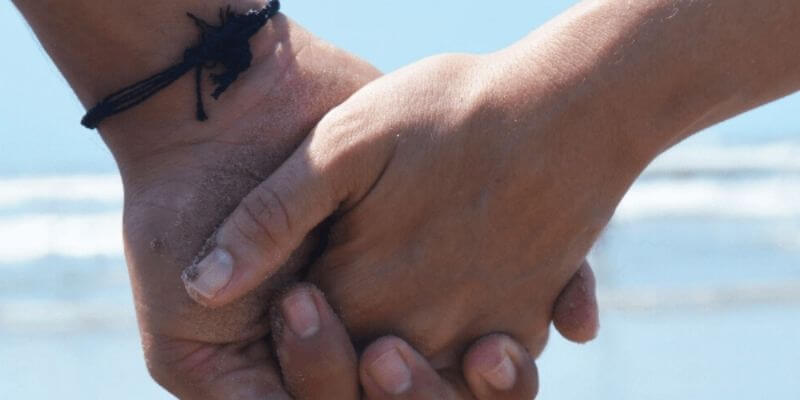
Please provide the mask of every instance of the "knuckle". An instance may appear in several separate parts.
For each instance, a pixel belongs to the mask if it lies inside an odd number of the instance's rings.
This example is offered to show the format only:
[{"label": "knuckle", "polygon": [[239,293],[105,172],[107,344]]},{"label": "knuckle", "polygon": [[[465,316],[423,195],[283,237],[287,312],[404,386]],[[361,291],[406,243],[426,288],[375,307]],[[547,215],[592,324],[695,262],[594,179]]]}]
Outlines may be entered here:
[{"label": "knuckle", "polygon": [[399,349],[405,346],[405,342],[397,336],[391,335],[379,338],[366,346],[361,355],[360,363],[362,368],[365,368],[366,366],[371,364],[383,354],[392,349]]},{"label": "knuckle", "polygon": [[328,185],[327,192],[332,194],[335,198],[346,202],[354,197],[361,197],[384,170],[390,159],[400,138],[399,130],[392,121],[380,116],[385,112],[357,103],[346,107],[341,107],[320,123],[317,130],[324,133],[324,138],[312,144],[312,151],[327,171],[329,179],[321,182]]},{"label": "knuckle", "polygon": [[349,162],[354,156],[354,149],[360,137],[355,133],[364,133],[366,129],[364,122],[359,112],[351,112],[338,109],[324,119],[318,126],[318,131],[325,133],[324,139],[313,143],[317,148],[312,148],[315,154],[322,156],[326,165],[335,165]]},{"label": "knuckle", "polygon": [[279,193],[270,187],[264,186],[256,189],[243,199],[239,213],[234,216],[232,221],[236,230],[247,240],[258,246],[267,245],[273,247],[279,247],[285,242],[284,238],[291,232],[291,224],[286,206]]},{"label": "knuckle", "polygon": [[148,361],[146,364],[147,370],[150,376],[155,382],[166,390],[172,393],[176,393],[178,390],[178,383],[175,378],[175,372],[170,367],[163,363]]},{"label": "knuckle", "polygon": [[162,386],[166,386],[167,382],[165,370],[162,365],[157,363],[147,362],[146,364],[147,370],[151,378],[157,383]]},{"label": "knuckle", "polygon": [[390,130],[388,122],[380,116],[381,112],[360,102],[355,102],[345,106],[339,106],[323,119],[318,126],[318,131],[324,132],[324,139],[319,141],[318,145],[322,147],[319,153],[327,158],[328,163],[335,164],[350,163],[359,159],[368,151],[375,150],[375,146],[368,145],[377,138],[387,134]]},{"label": "knuckle", "polygon": [[198,398],[197,394],[207,388],[210,380],[214,378],[216,371],[213,365],[207,362],[207,352],[198,352],[192,351],[185,354],[181,352],[175,353],[170,350],[145,348],[145,358],[147,371],[152,379],[159,385],[167,391],[179,398]]}]

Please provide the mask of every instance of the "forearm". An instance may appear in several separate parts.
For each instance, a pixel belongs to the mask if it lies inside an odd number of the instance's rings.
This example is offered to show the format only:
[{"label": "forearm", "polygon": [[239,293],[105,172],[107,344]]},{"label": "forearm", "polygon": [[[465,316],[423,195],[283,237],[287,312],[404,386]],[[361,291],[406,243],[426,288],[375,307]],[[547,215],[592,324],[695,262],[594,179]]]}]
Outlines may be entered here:
[{"label": "forearm", "polygon": [[[497,62],[495,82],[500,82],[508,107],[514,115],[522,120],[531,120],[531,113],[542,98],[533,98],[527,93],[541,93],[542,89],[563,97],[561,112],[570,114],[573,119],[591,121],[587,125],[590,134],[614,135],[602,140],[630,152],[634,162],[642,166],[670,146],[705,127],[800,89],[800,3],[794,0],[756,1],[668,0],[646,1],[595,0],[585,1],[515,45],[490,57]],[[605,147],[593,138],[576,138]]]}]

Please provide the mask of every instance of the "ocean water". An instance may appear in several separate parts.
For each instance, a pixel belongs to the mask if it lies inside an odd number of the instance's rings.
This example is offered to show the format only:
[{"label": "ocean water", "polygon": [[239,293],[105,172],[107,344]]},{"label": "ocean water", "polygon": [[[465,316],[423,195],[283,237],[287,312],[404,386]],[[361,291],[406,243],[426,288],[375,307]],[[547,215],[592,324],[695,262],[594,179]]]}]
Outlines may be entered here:
[{"label": "ocean water", "polygon": [[[540,361],[543,399],[638,399],[695,398],[715,399],[800,398],[800,236],[800,143],[788,139],[755,145],[690,143],[663,156],[646,172],[625,199],[591,256],[599,277],[604,326],[597,341],[580,347],[555,337]],[[142,358],[121,246],[122,188],[116,173],[74,175],[40,174],[0,177],[0,322],[0,398],[110,398],[170,398],[148,378]]]},{"label": "ocean water", "polygon": [[[671,399],[800,399],[800,116],[800,95],[795,95],[708,130],[662,156],[636,183],[590,256],[598,275],[603,325],[599,339],[587,345],[569,344],[555,335],[539,362],[543,399],[652,400]],[[122,251],[121,226],[122,188],[111,158],[97,136],[77,126],[82,109],[9,3],[0,1],[0,46],[16,56],[0,62],[0,92],[15,95],[0,97],[0,399],[168,399],[172,397],[150,380],[144,365]],[[484,2],[445,0],[432,4],[410,32],[404,31],[401,17],[379,22],[365,15],[395,15],[388,3],[353,0],[350,11],[332,20],[329,5],[316,2],[288,2],[286,11],[324,37],[353,50],[387,70],[434,52],[491,50],[509,42],[571,4],[569,0],[505,4],[486,11],[492,30],[472,29],[471,10]]]}]

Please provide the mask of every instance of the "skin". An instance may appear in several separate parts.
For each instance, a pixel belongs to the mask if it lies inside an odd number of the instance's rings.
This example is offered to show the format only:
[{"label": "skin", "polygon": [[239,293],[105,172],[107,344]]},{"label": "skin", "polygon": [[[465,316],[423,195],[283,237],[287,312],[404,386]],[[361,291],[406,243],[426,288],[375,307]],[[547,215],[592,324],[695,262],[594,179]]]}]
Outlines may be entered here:
[{"label": "skin", "polygon": [[[206,240],[247,193],[267,177],[296,149],[325,113],[381,74],[368,64],[316,38],[281,14],[269,23],[251,42],[255,56],[252,67],[216,102],[205,93],[209,122],[194,121],[194,81],[187,75],[140,106],[102,122],[100,132],[118,162],[125,190],[124,227],[126,253],[144,350],[150,372],[159,383],[181,399],[246,399],[288,395],[283,380],[292,370],[280,372],[268,340],[273,323],[269,317],[270,304],[293,282],[303,277],[296,273],[310,262],[310,256],[318,245],[317,236],[311,233],[284,262],[280,273],[256,287],[246,296],[221,308],[209,309],[194,303],[183,289],[180,273],[206,245]],[[176,62],[184,47],[195,40],[198,31],[184,14],[187,10],[212,23],[223,1],[100,1],[14,0],[82,102],[89,108],[105,95]],[[568,339],[586,341],[597,331],[597,311],[591,271],[588,267],[568,285],[554,322]],[[490,329],[477,335],[466,332],[463,351],[477,338],[498,330]],[[264,5],[261,1],[239,1],[234,8],[244,10]],[[453,372],[449,382],[459,382],[460,359],[447,366]],[[333,305],[348,321],[353,313],[343,303]],[[454,393],[469,398],[464,383]],[[319,381],[309,388],[324,388],[330,384]],[[517,353],[515,363],[525,358]],[[413,354],[407,344],[404,351]]]},{"label": "skin", "polygon": [[573,275],[633,181],[656,156],[684,138],[708,126],[800,89],[800,3],[794,0],[757,1],[671,0],[641,1],[597,0],[582,2],[511,47],[488,55],[444,54],[417,63],[372,82],[326,115],[291,158],[246,198],[214,236],[215,247],[210,254],[228,254],[223,263],[209,258],[189,268],[231,270],[230,278],[213,291],[196,291],[196,282],[187,279],[187,289],[201,303],[219,307],[247,292],[265,276],[269,277],[309,231],[333,214],[329,247],[312,268],[310,279],[326,292],[333,303],[343,305],[350,334],[358,340],[398,331],[436,365],[450,365],[470,336],[491,328],[512,334],[534,354],[544,347],[546,329],[561,290]]},{"label": "skin", "polygon": [[[501,400],[529,400],[536,396],[538,380],[533,359],[522,346],[505,335],[493,334],[476,341],[465,354],[462,364],[449,371],[437,372],[423,357],[400,338],[390,336],[382,338],[369,345],[363,352],[359,362],[343,324],[325,301],[324,295],[314,287],[304,284],[294,288],[281,298],[279,311],[274,311],[275,344],[287,391],[296,400],[314,400],[319,399],[356,400],[362,398],[358,383],[363,387],[363,397],[373,400],[446,400],[450,399]],[[307,297],[317,306],[319,329],[310,334],[297,334],[292,327],[291,305],[297,297]],[[406,364],[405,380],[398,380],[396,365],[392,367],[389,375],[380,372],[390,355],[399,355]],[[491,384],[498,379],[502,384],[499,388]]]}]

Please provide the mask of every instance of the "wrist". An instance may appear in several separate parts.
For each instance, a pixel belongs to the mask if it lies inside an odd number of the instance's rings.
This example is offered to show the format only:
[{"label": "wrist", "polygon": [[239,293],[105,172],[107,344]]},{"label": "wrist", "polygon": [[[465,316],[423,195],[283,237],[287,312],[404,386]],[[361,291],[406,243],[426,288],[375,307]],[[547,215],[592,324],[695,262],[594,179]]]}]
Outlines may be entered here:
[{"label": "wrist", "polygon": [[14,0],[16,4],[84,105],[89,107],[109,93],[141,78],[143,74],[158,72],[180,59],[184,49],[198,40],[198,29],[187,16],[188,11],[213,24],[218,22],[219,10],[229,6],[237,12],[263,8],[268,0],[179,0],[166,2],[153,0],[146,0],[134,2],[100,2],[93,0],[77,0],[66,2],[51,0]]},{"label": "wrist", "polygon": [[684,113],[668,112],[674,91],[676,70],[671,74],[652,73],[655,69],[648,57],[624,48],[629,42],[638,40],[636,30],[661,9],[658,1],[629,7],[618,2],[597,1],[582,3],[548,23],[515,45],[486,56],[489,74],[488,84],[492,89],[487,99],[508,114],[506,118],[527,124],[533,129],[554,120],[562,119],[585,128],[568,140],[584,143],[591,148],[614,156],[615,164],[610,168],[630,170],[635,176],[671,143],[677,135],[693,122],[697,116],[689,112],[703,107],[687,108]]},{"label": "wrist", "polygon": [[[251,64],[217,100],[211,97],[213,86],[209,75],[217,71],[207,69],[203,71],[200,94],[209,118],[205,121],[198,121],[196,117],[196,87],[194,69],[134,108],[104,120],[98,131],[111,150],[123,172],[151,162],[153,157],[169,157],[170,152],[188,145],[224,140],[225,132],[242,129],[240,118],[251,109],[270,98],[271,91],[287,86],[289,80],[301,71],[296,52],[316,39],[283,15],[278,13],[250,41],[250,48],[253,55]],[[187,18],[183,25],[195,29],[194,36],[172,52],[171,60],[162,56],[158,70],[164,70],[180,61],[184,50],[197,42],[199,33],[193,23]],[[118,85],[113,91],[149,76],[155,69],[141,69],[137,78],[132,78],[126,83]],[[274,116],[280,122],[290,123],[291,115]],[[212,19],[209,23],[218,23]],[[107,74],[113,79],[113,74]]]},{"label": "wrist", "polygon": [[533,175],[522,178],[530,181],[544,167],[564,181],[580,182],[583,188],[591,187],[601,198],[618,199],[646,167],[660,152],[661,143],[656,141],[662,136],[639,136],[643,129],[638,125],[642,112],[633,107],[626,107],[627,102],[623,100],[624,93],[614,92],[591,84],[578,73],[566,73],[567,69],[555,66],[550,56],[542,54],[541,59],[527,60],[528,65],[522,66],[520,55],[505,51],[482,56],[479,82],[473,114],[495,121],[496,133],[511,137],[515,145],[507,150],[512,153],[519,153],[522,158],[516,168],[521,171],[533,171]]},{"label": "wrist", "polygon": [[[48,1],[17,0],[16,4],[34,29],[40,40],[86,108],[92,107],[109,94],[180,63],[186,49],[199,43],[201,31],[186,14],[191,13],[213,25],[219,24],[220,10],[229,6],[237,13],[263,8],[268,0],[203,1],[185,0],[162,2],[148,0],[128,4],[82,0],[67,3]],[[293,64],[295,51],[311,40],[309,35],[280,14],[267,23],[250,41],[253,58],[251,66],[216,102],[209,96],[213,88],[208,75],[214,71],[205,69],[202,79],[202,97],[212,121],[204,125],[196,122],[194,69],[141,104],[121,114],[107,119],[101,124],[99,132],[123,169],[133,162],[190,139],[212,138],[225,124],[224,118],[237,111],[231,104],[250,104],[256,94],[244,82],[258,71],[258,90],[277,83]]]}]

